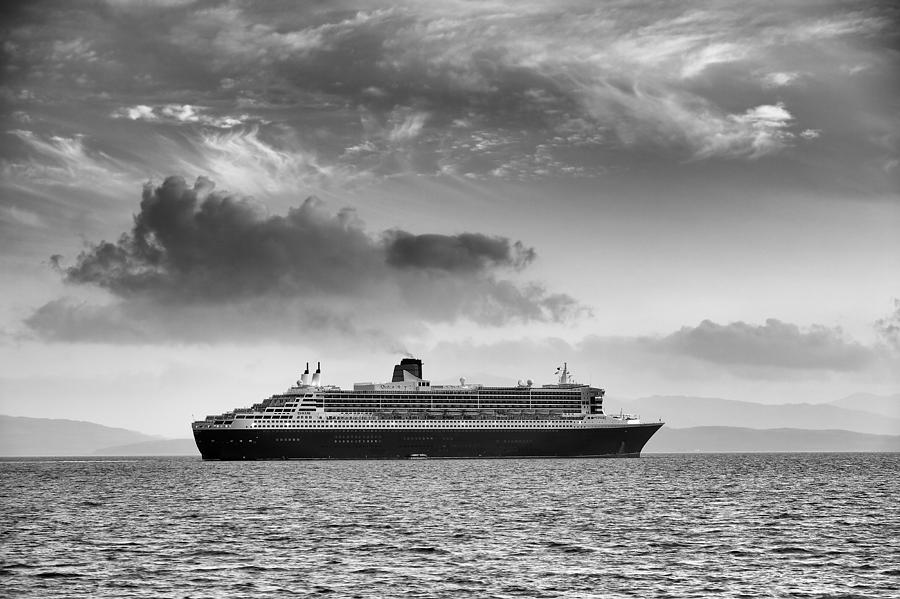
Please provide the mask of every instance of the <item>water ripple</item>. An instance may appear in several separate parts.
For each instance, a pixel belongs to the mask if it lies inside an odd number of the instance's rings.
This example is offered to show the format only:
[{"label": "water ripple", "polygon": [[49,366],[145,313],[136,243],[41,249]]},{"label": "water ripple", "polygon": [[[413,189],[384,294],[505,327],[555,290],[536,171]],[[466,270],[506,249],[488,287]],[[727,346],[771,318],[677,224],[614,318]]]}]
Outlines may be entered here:
[{"label": "water ripple", "polygon": [[149,597],[496,597],[582,598],[587,597],[894,597],[900,580],[897,549],[900,527],[893,511],[900,489],[899,454],[651,455],[638,460],[483,460],[463,461],[207,463],[187,458],[153,458],[133,460],[0,460],[0,577],[5,596],[53,598],[82,596]]}]

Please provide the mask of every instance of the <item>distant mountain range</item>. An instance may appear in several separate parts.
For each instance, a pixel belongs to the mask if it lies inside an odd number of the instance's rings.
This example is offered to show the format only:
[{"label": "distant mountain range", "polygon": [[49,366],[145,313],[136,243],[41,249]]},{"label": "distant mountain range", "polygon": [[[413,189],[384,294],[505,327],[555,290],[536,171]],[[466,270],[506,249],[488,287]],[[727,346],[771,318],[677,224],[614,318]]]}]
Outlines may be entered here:
[{"label": "distant mountain range", "polygon": [[770,429],[756,429],[733,427],[696,427],[679,429],[665,426],[656,433],[644,448],[644,453],[687,453],[696,452],[719,453],[802,452],[900,452],[900,435],[873,435],[840,430],[806,430],[790,428]]},{"label": "distant mountain range", "polygon": [[160,438],[125,429],[109,427],[89,422],[72,420],[19,417],[0,415],[0,456],[52,456],[91,455],[105,447],[156,441]]},{"label": "distant mountain range", "polygon": [[871,394],[859,393],[835,401],[829,404],[844,408],[876,414],[896,419],[900,419],[900,394],[896,394],[888,396],[882,396]]},{"label": "distant mountain range", "polygon": [[194,455],[201,456],[193,439],[186,438],[184,439],[169,439],[148,441],[102,448],[94,451],[92,455],[115,456],[144,456],[148,455],[161,456],[189,456]]},{"label": "distant mountain range", "polygon": [[[669,427],[680,428],[722,426],[756,429],[771,429],[786,428],[816,430],[843,430],[876,435],[900,435],[900,418],[889,416],[900,403],[900,396],[885,397],[875,396],[851,396],[834,403],[822,404],[786,404],[770,405],[724,399],[676,396],[654,396],[635,400],[607,399],[604,403],[605,412],[616,415],[621,410],[627,413],[636,413],[645,421],[663,420]],[[869,409],[887,412],[865,411]]]},{"label": "distant mountain range", "polygon": [[[900,395],[885,396],[855,394],[828,404],[792,404],[768,405],[714,398],[659,396],[630,400],[607,399],[605,406],[606,413],[638,413],[644,421],[662,420],[667,423],[651,440],[645,448],[646,453],[712,452],[879,451],[900,451]],[[89,422],[57,419],[0,416],[0,456],[179,455],[200,456],[192,439],[164,439],[121,428],[113,428]]]}]

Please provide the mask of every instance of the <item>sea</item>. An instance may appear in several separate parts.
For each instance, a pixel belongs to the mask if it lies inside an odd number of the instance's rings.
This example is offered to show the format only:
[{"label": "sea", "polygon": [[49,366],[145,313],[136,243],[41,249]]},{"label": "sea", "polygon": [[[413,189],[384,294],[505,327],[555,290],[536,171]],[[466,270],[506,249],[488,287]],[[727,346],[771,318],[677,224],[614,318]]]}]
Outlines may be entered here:
[{"label": "sea", "polygon": [[0,461],[0,597],[163,597],[196,598],[297,597],[476,598],[697,597],[900,597],[900,454],[708,454],[646,455],[638,459],[567,459],[208,462],[193,457],[7,459]]}]

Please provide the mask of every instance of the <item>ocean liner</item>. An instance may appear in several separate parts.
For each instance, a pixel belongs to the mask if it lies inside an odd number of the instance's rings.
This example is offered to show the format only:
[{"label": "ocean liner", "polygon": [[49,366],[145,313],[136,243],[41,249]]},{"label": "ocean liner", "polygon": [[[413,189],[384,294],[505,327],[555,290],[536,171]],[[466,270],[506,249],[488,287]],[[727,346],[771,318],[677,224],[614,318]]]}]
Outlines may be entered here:
[{"label": "ocean liner", "polygon": [[394,368],[391,383],[356,383],[352,391],[322,384],[320,363],[310,379],[309,364],[295,385],[250,407],[211,416],[192,424],[194,438],[204,460],[318,459],[397,459],[519,457],[638,457],[644,445],[664,423],[643,423],[633,414],[607,415],[602,408],[605,390],[574,382],[566,364],[557,370],[558,383],[535,387],[530,379],[508,387],[491,387],[478,384],[432,385],[423,376],[421,359],[405,358]]}]

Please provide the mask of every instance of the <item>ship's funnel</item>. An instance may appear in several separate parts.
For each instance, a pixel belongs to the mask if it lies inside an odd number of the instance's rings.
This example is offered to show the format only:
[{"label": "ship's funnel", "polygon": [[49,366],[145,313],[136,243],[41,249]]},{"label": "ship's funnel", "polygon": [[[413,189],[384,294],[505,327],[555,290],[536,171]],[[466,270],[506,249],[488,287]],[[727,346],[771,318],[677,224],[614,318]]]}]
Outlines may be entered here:
[{"label": "ship's funnel", "polygon": [[305,386],[309,384],[309,363],[307,362],[306,364],[306,368],[301,377],[301,384]]},{"label": "ship's funnel", "polygon": [[317,362],[317,368],[315,372],[312,376],[312,386],[319,386],[321,381],[321,366],[320,362]]},{"label": "ship's funnel", "polygon": [[395,365],[392,378],[392,382],[403,382],[406,378],[403,372],[407,372],[418,379],[422,379],[422,360],[411,358],[403,358],[399,364]]}]

